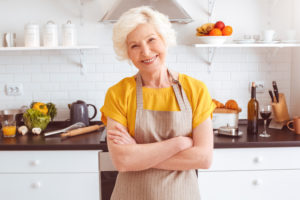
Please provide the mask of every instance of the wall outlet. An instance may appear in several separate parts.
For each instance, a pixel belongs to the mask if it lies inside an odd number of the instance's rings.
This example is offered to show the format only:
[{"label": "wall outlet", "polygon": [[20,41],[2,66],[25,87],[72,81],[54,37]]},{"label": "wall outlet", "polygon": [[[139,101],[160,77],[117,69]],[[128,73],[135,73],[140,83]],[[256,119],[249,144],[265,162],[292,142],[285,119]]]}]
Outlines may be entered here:
[{"label": "wall outlet", "polygon": [[256,93],[264,93],[265,87],[264,81],[250,81],[249,86],[249,90],[251,93],[252,82],[255,82],[256,88]]},{"label": "wall outlet", "polygon": [[19,96],[23,95],[23,84],[21,83],[10,83],[5,85],[6,93],[7,96]]}]

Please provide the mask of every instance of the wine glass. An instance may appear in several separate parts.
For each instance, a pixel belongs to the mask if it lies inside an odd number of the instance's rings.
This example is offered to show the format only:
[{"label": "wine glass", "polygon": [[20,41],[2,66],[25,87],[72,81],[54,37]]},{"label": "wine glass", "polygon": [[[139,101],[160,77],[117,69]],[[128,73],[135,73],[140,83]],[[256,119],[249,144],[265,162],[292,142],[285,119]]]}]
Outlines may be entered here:
[{"label": "wine glass", "polygon": [[271,105],[264,105],[266,106],[262,106],[260,110],[260,114],[264,121],[264,131],[262,133],[261,132],[259,136],[262,137],[270,137],[270,134],[267,133],[267,119],[271,116],[272,110],[272,109]]}]

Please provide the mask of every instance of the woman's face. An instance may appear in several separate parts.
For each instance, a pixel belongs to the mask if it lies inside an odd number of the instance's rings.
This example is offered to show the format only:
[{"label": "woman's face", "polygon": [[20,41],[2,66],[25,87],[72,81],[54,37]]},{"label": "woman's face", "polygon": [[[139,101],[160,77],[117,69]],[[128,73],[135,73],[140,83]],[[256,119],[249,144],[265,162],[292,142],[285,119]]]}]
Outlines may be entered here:
[{"label": "woman's face", "polygon": [[166,49],[167,49],[165,43],[161,37],[157,32],[153,25],[149,24],[139,24],[132,32],[128,34],[127,39],[127,49],[129,57],[133,63],[139,70],[147,72],[152,72],[164,66],[165,65]]}]

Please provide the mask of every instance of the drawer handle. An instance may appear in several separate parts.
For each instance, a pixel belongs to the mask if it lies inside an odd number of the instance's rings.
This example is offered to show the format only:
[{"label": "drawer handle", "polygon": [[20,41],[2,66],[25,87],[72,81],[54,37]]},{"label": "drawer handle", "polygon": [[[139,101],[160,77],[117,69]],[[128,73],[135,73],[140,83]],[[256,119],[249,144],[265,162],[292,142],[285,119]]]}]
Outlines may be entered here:
[{"label": "drawer handle", "polygon": [[253,180],[252,184],[253,182],[253,185],[257,186],[262,185],[262,180],[260,179],[257,179]]},{"label": "drawer handle", "polygon": [[40,165],[40,160],[34,160],[29,163],[33,166],[37,166]]},{"label": "drawer handle", "polygon": [[35,182],[32,184],[32,188],[37,189],[41,188],[41,182],[40,181],[36,181],[38,182]]},{"label": "drawer handle", "polygon": [[259,156],[254,158],[254,163],[262,163],[263,159],[263,157]]}]

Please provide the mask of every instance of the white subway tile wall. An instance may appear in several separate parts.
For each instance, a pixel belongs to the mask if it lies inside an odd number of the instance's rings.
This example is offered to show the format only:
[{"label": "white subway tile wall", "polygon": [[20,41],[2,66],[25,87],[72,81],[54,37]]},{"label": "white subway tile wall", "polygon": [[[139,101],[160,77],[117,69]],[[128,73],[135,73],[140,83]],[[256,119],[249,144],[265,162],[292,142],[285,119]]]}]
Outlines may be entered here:
[{"label": "white subway tile wall", "polygon": [[[78,43],[82,45],[98,45],[98,50],[84,50],[81,58],[79,50],[8,51],[0,51],[0,109],[17,108],[23,105],[29,105],[33,101],[54,102],[58,108],[58,115],[56,120],[65,120],[69,118],[68,104],[80,99],[97,106],[98,111],[103,104],[106,92],[108,88],[126,76],[131,76],[137,72],[136,68],[127,62],[121,62],[116,59],[111,39],[112,35],[112,24],[96,23],[111,6],[111,1],[62,1],[58,2],[49,0],[40,1],[32,0],[21,1],[17,0],[0,1],[0,19],[14,19],[14,23],[9,20],[1,20],[0,33],[11,32],[17,32],[17,46],[24,46],[24,25],[32,21],[39,23],[42,40],[42,28],[50,19],[59,25],[59,33],[62,24],[69,20],[77,26],[78,34]],[[189,75],[206,83],[212,97],[224,103],[229,99],[236,99],[242,109],[240,118],[247,118],[247,103],[250,97],[249,82],[258,80],[265,82],[265,92],[256,94],[260,104],[268,103],[270,99],[267,92],[271,87],[271,82],[276,79],[280,92],[284,92],[290,111],[299,111],[297,104],[299,90],[296,85],[291,85],[291,81],[299,84],[297,75],[299,59],[299,52],[290,48],[216,48],[215,54],[212,65],[208,65],[208,49],[192,47],[198,41],[195,32],[196,27],[208,22],[210,17],[207,15],[208,1],[191,0],[187,1],[178,0],[195,21],[184,25],[173,24],[177,32],[178,47],[170,48],[167,60],[169,68]],[[298,12],[295,0],[277,1],[271,7],[269,1],[253,0],[228,0],[216,2],[215,11],[211,19],[213,23],[221,19],[227,25],[231,25],[234,31],[232,39],[241,39],[245,35],[258,35],[264,30],[271,27],[276,31],[276,37],[281,40],[287,30],[294,27],[299,32],[300,27],[297,23]],[[22,83],[24,91],[23,96],[6,96],[4,85],[8,83]],[[100,111],[98,113],[96,120],[100,120]],[[59,34],[59,44],[61,44],[61,34]],[[84,71],[81,66],[81,61],[84,65]]]},{"label": "white subway tile wall", "polygon": [[[97,106],[98,112],[104,102],[105,94],[108,88],[125,77],[134,75],[137,71],[136,68],[125,61],[118,61],[113,51],[111,45],[101,45],[100,49],[84,51],[83,58],[83,62],[86,69],[86,73],[81,73],[82,69],[80,62],[80,54],[77,50],[60,51],[0,52],[0,109],[11,108],[17,108],[23,105],[28,105],[33,101],[54,102],[58,108],[58,115],[55,120],[65,120],[69,118],[68,104],[80,99]],[[236,99],[242,109],[240,114],[240,118],[247,118],[247,103],[250,97],[249,84],[250,81],[264,81],[265,85],[265,92],[256,94],[260,104],[264,104],[270,101],[267,91],[272,87],[271,82],[276,79],[280,92],[284,93],[289,107],[290,98],[291,58],[291,50],[287,48],[279,50],[276,55],[270,56],[270,52],[264,49],[241,48],[223,49],[217,49],[212,65],[207,64],[208,54],[208,49],[204,48],[196,48],[187,45],[175,47],[169,50],[169,54],[167,60],[167,64],[169,68],[179,72],[187,74],[204,82],[207,86],[212,97],[224,103],[230,99]],[[5,83],[23,83],[24,94],[21,96],[6,96],[5,91]],[[99,120],[101,116],[99,111],[95,119]]]}]

